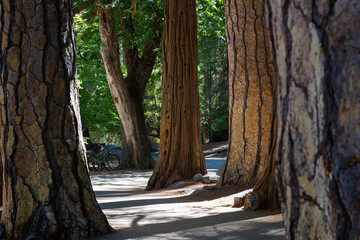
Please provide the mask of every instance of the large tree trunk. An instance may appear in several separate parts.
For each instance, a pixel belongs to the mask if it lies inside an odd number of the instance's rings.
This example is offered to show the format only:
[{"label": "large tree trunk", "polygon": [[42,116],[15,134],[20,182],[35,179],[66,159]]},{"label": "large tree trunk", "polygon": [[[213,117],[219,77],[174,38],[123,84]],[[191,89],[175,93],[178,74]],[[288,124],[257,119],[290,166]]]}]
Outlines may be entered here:
[{"label": "large tree trunk", "polygon": [[267,170],[271,168],[273,160],[273,153],[275,133],[274,125],[275,111],[275,91],[272,73],[271,55],[267,30],[265,27],[264,6],[263,1],[249,1],[225,0],[225,6],[227,47],[229,70],[229,145],[228,156],[223,174],[220,180],[220,185],[234,185],[241,186],[245,188],[252,188],[256,182],[259,182]]},{"label": "large tree trunk", "polygon": [[360,6],[357,0],[313,1],[267,0],[269,24],[274,44],[278,82],[278,117],[279,123],[276,166],[283,205],[286,235],[288,239],[358,239],[360,235],[360,152],[360,114],[360,73],[358,69],[360,62],[359,47],[360,37],[358,29],[360,18]]},{"label": "large tree trunk", "polygon": [[163,49],[162,101],[159,157],[154,172],[149,181],[147,190],[163,188],[177,181],[185,179],[190,179],[197,173],[206,173],[205,163],[201,145],[200,120],[199,101],[197,71],[197,33],[196,10],[196,0],[174,0],[170,1],[166,1]]},{"label": "large tree trunk", "polygon": [[111,229],[95,198],[85,163],[85,154],[81,128],[76,77],[75,50],[71,1],[28,1],[16,0],[2,0],[0,4],[1,10],[1,59],[0,104],[1,118],[0,139],[1,161],[4,165],[4,198],[1,237],[11,239],[88,239],[91,235],[108,233]]},{"label": "large tree trunk", "polygon": [[256,182],[252,192],[247,195],[244,204],[244,209],[249,210],[267,209],[276,210],[280,209],[280,202],[278,190],[278,186],[276,181],[275,162],[275,156],[276,136],[275,138],[276,130],[276,122],[275,124],[276,119],[274,118],[273,130],[272,147],[270,151],[269,155],[272,159],[267,162],[266,168],[264,173],[258,181]]},{"label": "large tree trunk", "polygon": [[[3,193],[4,183],[4,173],[5,175],[4,169],[3,167],[5,163],[4,160],[4,154],[2,150],[0,148],[0,206],[3,206],[3,197],[4,191]],[[2,131],[2,116],[0,115],[0,144],[1,144],[3,140]],[[2,54],[0,54],[0,68],[1,70],[2,62]],[[0,114],[2,113],[2,104],[4,103],[0,102]],[[0,101],[1,101],[2,97],[0,93]],[[1,87],[0,90],[1,92]],[[2,210],[1,213],[2,215]],[[0,81],[1,83],[1,79]]]},{"label": "large tree trunk", "polygon": [[[119,53],[118,40],[115,28],[113,14],[111,9],[107,9],[99,8],[99,30],[102,41],[101,48],[101,52],[111,93],[121,121],[125,135],[126,142],[122,144],[126,148],[127,155],[131,158],[131,162],[134,167],[144,169],[153,168],[154,164],[154,161],[151,155],[151,145],[146,133],[145,120],[142,102],[145,88],[147,81],[141,82],[137,81],[136,76],[129,74],[125,80],[121,70]],[[150,75],[142,77],[148,79]],[[138,72],[143,71],[139,67]]]},{"label": "large tree trunk", "polygon": [[[1,158],[2,153],[0,151],[0,206],[2,206],[3,202],[3,174],[4,174],[3,170],[3,166],[2,157]],[[1,132],[0,134],[0,143],[1,141]],[[0,122],[1,125],[1,120]],[[1,66],[1,62],[0,64]],[[0,108],[1,110],[1,106]],[[1,119],[1,116],[0,118]]]}]

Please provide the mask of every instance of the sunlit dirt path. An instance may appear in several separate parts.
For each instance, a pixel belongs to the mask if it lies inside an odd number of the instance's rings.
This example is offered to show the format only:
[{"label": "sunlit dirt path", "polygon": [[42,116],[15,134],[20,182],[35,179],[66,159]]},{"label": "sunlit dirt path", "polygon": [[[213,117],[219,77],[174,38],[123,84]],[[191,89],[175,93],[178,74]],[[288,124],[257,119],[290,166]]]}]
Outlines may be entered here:
[{"label": "sunlit dirt path", "polygon": [[99,203],[107,217],[111,226],[118,231],[109,235],[96,237],[96,239],[284,239],[284,232],[281,214],[277,212],[266,212],[260,211],[248,212],[238,208],[232,208],[234,190],[228,189],[219,189],[200,183],[182,188],[148,192],[143,191],[152,172],[119,172],[91,176],[94,189]]}]

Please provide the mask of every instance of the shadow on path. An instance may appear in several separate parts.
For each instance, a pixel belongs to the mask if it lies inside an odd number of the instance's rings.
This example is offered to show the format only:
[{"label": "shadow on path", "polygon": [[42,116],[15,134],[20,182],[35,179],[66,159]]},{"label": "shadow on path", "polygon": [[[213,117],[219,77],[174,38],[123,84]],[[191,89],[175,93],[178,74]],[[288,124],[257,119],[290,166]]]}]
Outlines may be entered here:
[{"label": "shadow on path", "polygon": [[[135,207],[151,205],[168,204],[187,202],[197,202],[208,201],[220,198],[234,194],[240,192],[245,189],[224,187],[222,188],[212,187],[214,188],[205,187],[200,190],[194,191],[194,193],[187,196],[174,197],[164,198],[165,197],[158,198],[154,198],[154,194],[160,194],[164,191],[144,191],[140,188],[131,190],[125,191],[96,191],[97,198],[104,198],[109,197],[116,199],[122,199],[119,201],[109,201],[99,204],[102,209],[126,208],[131,207]],[[121,197],[138,195],[136,194],[141,194],[151,196],[153,198],[148,198],[132,200],[125,199]],[[216,195],[212,193],[216,191]],[[177,191],[175,188],[173,191]],[[173,193],[176,194],[176,192]]]},{"label": "shadow on path", "polygon": [[[103,210],[113,228],[118,229],[115,233],[94,238],[98,240],[103,239],[113,240],[118,239],[222,239],[284,239],[282,216],[277,212],[255,211],[257,212],[246,211],[236,208],[231,208],[233,201],[233,194],[242,190],[238,189],[209,187],[201,184],[178,189],[170,189],[158,191],[143,191],[152,172],[135,172],[134,174],[124,173],[91,176],[96,196],[100,206]],[[206,189],[198,191],[192,193],[190,192],[203,187]]]},{"label": "shadow on path", "polygon": [[[238,211],[240,212],[223,213],[216,215],[190,219],[184,218],[180,220],[170,222],[155,224],[157,223],[139,226],[138,222],[146,216],[142,215],[138,215],[134,220],[129,228],[120,229],[115,233],[95,238],[98,239],[180,239],[264,239],[283,239],[284,235],[283,224],[280,217],[276,217],[279,213],[277,212],[252,212]],[[275,215],[275,221],[270,222],[266,222],[265,217],[267,218]]]}]

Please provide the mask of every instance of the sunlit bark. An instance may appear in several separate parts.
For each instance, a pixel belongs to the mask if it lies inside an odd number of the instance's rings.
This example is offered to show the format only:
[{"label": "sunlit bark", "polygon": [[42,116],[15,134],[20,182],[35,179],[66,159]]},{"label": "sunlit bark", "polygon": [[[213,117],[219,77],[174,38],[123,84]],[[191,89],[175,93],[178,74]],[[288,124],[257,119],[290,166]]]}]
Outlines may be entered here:
[{"label": "sunlit bark", "polygon": [[278,132],[276,166],[283,205],[286,235],[288,239],[358,239],[360,235],[360,190],[359,186],[360,172],[360,114],[360,73],[358,69],[360,63],[359,36],[360,6],[357,0],[315,1],[266,0],[268,9],[269,25],[275,51],[275,63],[278,79]]}]

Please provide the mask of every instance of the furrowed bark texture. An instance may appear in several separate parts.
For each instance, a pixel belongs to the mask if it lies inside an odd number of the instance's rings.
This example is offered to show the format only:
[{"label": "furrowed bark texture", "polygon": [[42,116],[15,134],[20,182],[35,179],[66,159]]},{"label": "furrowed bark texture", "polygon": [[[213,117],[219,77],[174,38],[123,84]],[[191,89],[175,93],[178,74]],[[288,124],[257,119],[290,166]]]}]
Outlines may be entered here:
[{"label": "furrowed bark texture", "polygon": [[75,50],[71,1],[36,1],[0,0],[1,18],[0,113],[0,139],[1,159],[4,169],[4,200],[2,218],[2,238],[13,239],[88,239],[91,235],[108,233],[111,229],[95,198],[85,163],[85,154],[81,128],[76,77]]},{"label": "furrowed bark texture", "polygon": [[149,181],[147,190],[163,188],[177,181],[185,179],[190,179],[197,173],[206,174],[205,163],[201,145],[200,120],[198,87],[197,72],[197,41],[196,0],[175,0],[171,1],[166,1],[163,49],[162,103],[161,118],[160,143],[159,157],[154,172]]},{"label": "furrowed bark texture", "polygon": [[122,144],[127,148],[123,157],[130,156],[133,167],[145,169],[153,168],[155,164],[151,154],[151,146],[146,132],[144,111],[142,103],[146,84],[150,76],[156,57],[155,53],[149,49],[151,49],[160,43],[154,42],[148,43],[149,46],[144,48],[144,53],[141,59],[137,57],[137,50],[127,49],[126,55],[128,64],[128,75],[125,79],[121,70],[119,53],[118,40],[114,23],[113,13],[111,9],[107,9],[99,8],[99,26],[100,36],[102,40],[101,48],[101,52],[111,93],[121,121],[126,142]]},{"label": "furrowed bark texture", "polygon": [[265,25],[264,6],[263,1],[249,1],[225,0],[225,6],[227,46],[229,73],[229,145],[228,156],[223,174],[220,180],[220,185],[235,185],[250,188],[261,179],[267,169],[272,167],[274,142],[275,94],[274,84],[272,78],[272,68],[271,53],[269,45],[268,33]]},{"label": "furrowed bark texture", "polygon": [[293,1],[267,0],[269,24],[274,45],[278,80],[278,118],[279,122],[276,167],[283,205],[286,235],[288,239],[358,239],[360,235],[360,124],[360,73],[358,69],[360,62],[360,35],[358,30],[360,19],[360,6],[356,0],[318,1]]},{"label": "furrowed bark texture", "polygon": [[[3,169],[2,158],[1,154],[2,154],[0,150],[0,206],[2,206],[3,202],[3,173],[4,175]],[[1,140],[1,133],[0,135],[0,142]],[[0,64],[1,66],[1,61]],[[1,60],[1,56],[0,58]],[[1,121],[0,123],[1,125]]]}]

